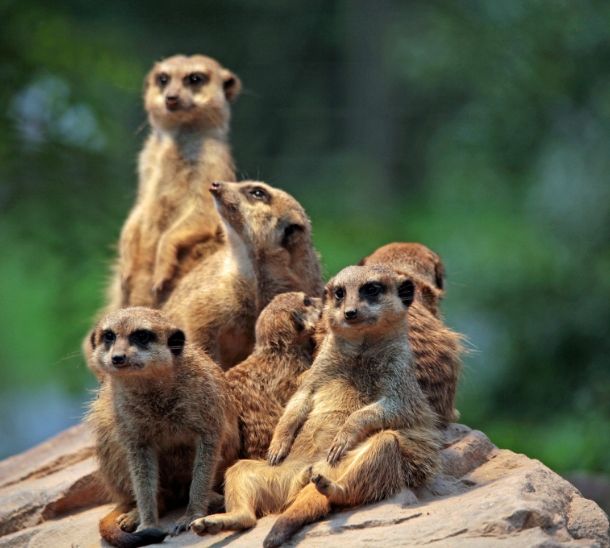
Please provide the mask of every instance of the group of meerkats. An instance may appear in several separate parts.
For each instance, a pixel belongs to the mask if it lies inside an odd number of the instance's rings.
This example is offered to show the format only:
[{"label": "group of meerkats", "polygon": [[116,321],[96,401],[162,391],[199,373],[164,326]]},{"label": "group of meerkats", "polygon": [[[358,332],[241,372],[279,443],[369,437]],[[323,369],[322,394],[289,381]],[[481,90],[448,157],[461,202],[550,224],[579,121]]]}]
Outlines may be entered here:
[{"label": "group of meerkats", "polygon": [[453,404],[460,368],[461,336],[444,325],[438,306],[443,295],[444,270],[439,256],[419,243],[391,243],[378,249],[355,266],[347,266],[324,286],[319,259],[312,243],[311,224],[302,206],[286,192],[257,181],[235,182],[235,170],[228,140],[231,103],[240,95],[240,78],[209,57],[173,56],[156,64],[145,79],[144,102],[152,130],[140,155],[138,198],[123,227],[106,309],[83,344],[86,359],[101,384],[87,416],[96,438],[101,475],[118,506],[99,522],[101,537],[117,547],[135,547],[162,541],[168,533],[159,527],[159,515],[186,504],[186,510],[170,532],[173,536],[189,529],[200,535],[253,527],[262,515],[281,513],[263,545],[280,546],[304,525],[325,516],[334,507],[349,507],[389,497],[404,487],[419,487],[429,482],[440,466],[441,428],[459,416]]}]

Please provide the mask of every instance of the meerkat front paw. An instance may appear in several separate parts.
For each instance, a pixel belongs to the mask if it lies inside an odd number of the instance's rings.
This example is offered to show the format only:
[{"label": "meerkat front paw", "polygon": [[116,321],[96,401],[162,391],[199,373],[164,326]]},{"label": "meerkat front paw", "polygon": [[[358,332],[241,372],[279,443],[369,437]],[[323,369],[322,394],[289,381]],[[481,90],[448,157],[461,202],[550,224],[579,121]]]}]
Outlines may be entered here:
[{"label": "meerkat front paw", "polygon": [[211,534],[215,534],[219,532],[223,529],[223,523],[221,519],[215,519],[212,515],[207,517],[199,518],[195,520],[190,523],[190,529],[195,533],[200,536],[206,533]]},{"label": "meerkat front paw", "polygon": [[328,452],[327,458],[327,462],[331,465],[336,465],[350,448],[351,450],[352,443],[352,439],[349,435],[344,432],[340,431],[335,437]]},{"label": "meerkat front paw", "polygon": [[176,536],[189,529],[194,521],[196,516],[202,513],[195,513],[187,512],[175,522],[170,532],[170,536]]},{"label": "meerkat front paw", "polygon": [[286,439],[273,439],[269,447],[267,455],[267,460],[270,465],[273,466],[280,464],[284,460],[288,454],[290,450],[291,445],[291,441]]}]

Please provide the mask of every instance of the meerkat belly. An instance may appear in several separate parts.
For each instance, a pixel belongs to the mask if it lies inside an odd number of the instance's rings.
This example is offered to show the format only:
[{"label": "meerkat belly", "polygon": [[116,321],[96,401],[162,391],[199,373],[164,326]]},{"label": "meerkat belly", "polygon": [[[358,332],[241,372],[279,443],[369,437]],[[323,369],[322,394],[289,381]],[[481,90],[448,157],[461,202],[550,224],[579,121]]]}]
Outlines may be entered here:
[{"label": "meerkat belly", "polygon": [[337,379],[326,383],[324,387],[317,390],[313,397],[313,406],[308,418],[297,438],[294,445],[295,454],[305,453],[317,455],[325,453],[330,446],[336,434],[343,425],[351,413],[366,405],[357,389],[349,381]]}]

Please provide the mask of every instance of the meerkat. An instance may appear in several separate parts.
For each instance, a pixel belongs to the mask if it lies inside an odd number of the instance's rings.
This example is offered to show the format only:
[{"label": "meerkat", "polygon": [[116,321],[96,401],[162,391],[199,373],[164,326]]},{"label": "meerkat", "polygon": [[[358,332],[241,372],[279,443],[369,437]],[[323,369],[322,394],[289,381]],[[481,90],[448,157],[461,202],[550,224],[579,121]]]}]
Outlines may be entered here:
[{"label": "meerkat", "polygon": [[173,527],[172,534],[177,534],[186,529],[194,518],[205,514],[214,483],[220,484],[225,467],[237,458],[239,443],[236,418],[222,371],[201,351],[185,340],[185,335],[159,311],[142,307],[131,307],[111,313],[99,322],[91,337],[91,368],[103,370],[104,380],[86,418],[94,431],[101,474],[110,493],[119,505],[100,521],[99,529],[102,537],[113,545],[123,547],[141,546],[163,540],[167,533],[159,529],[158,518],[160,512],[187,502],[187,510]]},{"label": "meerkat", "polygon": [[255,329],[256,341],[253,353],[244,361],[227,371],[226,377],[238,416],[241,442],[240,458],[265,458],[274,429],[287,402],[297,389],[303,374],[310,369],[313,359],[313,333],[321,312],[321,299],[309,297],[303,291],[278,294],[263,310],[257,320]]},{"label": "meerkat", "polygon": [[214,182],[210,189],[220,216],[227,241],[226,246],[215,254],[203,261],[179,282],[162,309],[177,323],[184,326],[191,340],[202,347],[225,370],[246,358],[253,348],[255,320],[260,312],[276,294],[291,291],[302,291],[310,295],[321,295],[323,288],[319,260],[312,243],[310,222],[302,206],[288,193],[260,182],[246,181],[241,183],[227,182]]},{"label": "meerkat", "polygon": [[459,412],[455,407],[455,399],[460,373],[462,368],[461,357],[463,350],[463,336],[447,327],[443,321],[439,308],[440,301],[444,295],[444,285],[445,269],[440,257],[424,245],[417,243],[391,243],[381,247],[359,262],[363,265],[385,265],[399,274],[408,276],[414,281],[416,290],[413,304],[409,309],[409,340],[414,359],[416,376],[421,387],[443,425],[458,420],[460,416]]},{"label": "meerkat", "polygon": [[333,505],[353,506],[391,496],[405,486],[419,486],[431,479],[439,465],[440,435],[435,425],[435,417],[415,378],[407,335],[407,309],[413,300],[414,284],[383,266],[366,267],[354,266],[343,270],[326,285],[324,317],[328,327],[328,333],[316,358],[302,385],[290,400],[275,430],[268,453],[268,460],[240,460],[227,470],[225,478],[225,503],[227,512],[196,519],[190,526],[198,534],[226,529],[238,530],[255,526],[257,516],[283,511],[266,539],[263,546],[279,546],[305,524],[325,516]]},{"label": "meerkat", "polygon": [[239,78],[212,58],[201,55],[188,56],[176,55],[156,63],[145,78],[144,103],[152,130],[139,157],[139,187],[136,202],[123,227],[118,245],[119,251],[115,277],[110,286],[108,311],[127,306],[158,306],[168,295],[176,281],[194,266],[201,258],[210,254],[222,244],[218,217],[207,189],[213,180],[235,180],[235,168],[228,140],[231,104],[238,96],[242,87]]}]

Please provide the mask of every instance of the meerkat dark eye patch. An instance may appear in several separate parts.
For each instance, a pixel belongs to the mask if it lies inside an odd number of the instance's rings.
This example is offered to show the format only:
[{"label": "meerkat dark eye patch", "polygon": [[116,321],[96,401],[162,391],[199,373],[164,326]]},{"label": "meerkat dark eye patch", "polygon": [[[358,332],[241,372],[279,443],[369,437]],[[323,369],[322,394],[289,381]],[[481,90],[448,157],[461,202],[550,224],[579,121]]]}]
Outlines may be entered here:
[{"label": "meerkat dark eye patch", "polygon": [[185,343],[185,333],[181,330],[176,330],[169,336],[168,341],[168,346],[173,355],[179,355],[182,353]]},{"label": "meerkat dark eye patch", "polygon": [[303,300],[304,307],[305,306],[311,306],[313,303],[310,297],[306,296],[305,296]]},{"label": "meerkat dark eye patch", "polygon": [[341,302],[344,298],[345,294],[345,290],[341,287],[336,287],[333,292],[334,298],[337,303]]},{"label": "meerkat dark eye patch", "polygon": [[297,224],[289,224],[284,230],[281,245],[286,248],[290,243],[293,236],[298,233],[304,231],[304,226]]},{"label": "meerkat dark eye patch", "polygon": [[401,283],[398,287],[398,295],[401,300],[406,307],[410,306],[413,302],[415,291],[415,286],[411,280],[407,279]]},{"label": "meerkat dark eye patch", "polygon": [[184,85],[189,86],[195,87],[203,85],[209,81],[209,76],[202,72],[193,72],[186,76],[183,80]]},{"label": "meerkat dark eye patch", "polygon": [[382,283],[376,282],[369,282],[360,287],[359,292],[361,297],[370,302],[376,302],[380,296],[386,291],[386,287]]},{"label": "meerkat dark eye patch", "polygon": [[129,337],[129,342],[143,348],[147,346],[152,342],[156,341],[156,335],[152,331],[144,329],[140,329],[142,330],[137,330],[131,333]]},{"label": "meerkat dark eye patch", "polygon": [[104,344],[109,345],[113,344],[114,343],[116,339],[116,335],[113,331],[108,329],[109,330],[104,330],[102,333],[102,340]]},{"label": "meerkat dark eye patch", "polygon": [[249,196],[256,200],[262,201],[266,203],[270,203],[270,197],[268,193],[264,188],[257,186],[246,189]]},{"label": "meerkat dark eye patch", "polygon": [[171,78],[170,77],[167,73],[160,73],[156,75],[155,79],[156,83],[160,88],[164,88],[169,82]]}]

